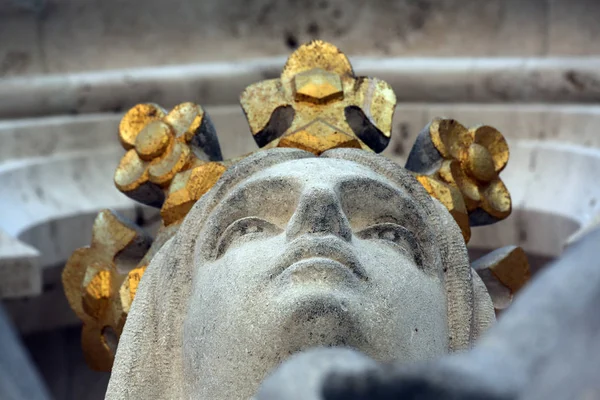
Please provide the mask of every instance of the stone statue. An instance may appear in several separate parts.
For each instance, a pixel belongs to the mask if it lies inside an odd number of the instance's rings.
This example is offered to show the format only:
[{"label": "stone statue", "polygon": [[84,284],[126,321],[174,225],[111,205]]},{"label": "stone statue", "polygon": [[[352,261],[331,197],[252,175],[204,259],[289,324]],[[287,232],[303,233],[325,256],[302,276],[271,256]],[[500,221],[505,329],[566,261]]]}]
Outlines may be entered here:
[{"label": "stone statue", "polygon": [[240,159],[223,161],[214,129],[206,113],[199,106],[186,102],[168,112],[153,104],[138,105],[128,112],[118,129],[122,145],[128,150],[115,175],[115,183],[123,193],[147,205],[161,208],[163,224],[154,242],[133,225],[104,210],[95,222],[92,246],[75,251],[64,270],[63,281],[70,304],[83,321],[83,343],[89,363],[99,369],[113,369],[107,399],[165,398],[244,399],[252,397],[270,371],[294,354],[318,346],[352,348],[375,360],[411,363],[436,359],[448,353],[468,349],[495,320],[495,312],[506,306],[528,276],[521,249],[503,249],[471,268],[466,248],[472,226],[493,223],[510,215],[511,198],[498,175],[508,160],[508,148],[502,134],[488,126],[467,129],[452,119],[436,119],[422,131],[404,168],[377,154],[389,143],[395,95],[384,81],[355,76],[347,58],[334,46],[317,40],[301,47],[289,59],[280,78],[251,85],[240,98],[255,140],[264,149]]},{"label": "stone statue", "polygon": [[471,271],[462,234],[446,209],[423,189],[410,173],[382,157],[359,150],[344,149],[327,151],[318,158],[301,150],[273,149],[247,158],[226,172],[214,188],[198,201],[176,234],[153,259],[139,287],[119,347],[107,398],[189,398],[226,399],[251,397],[266,374],[289,355],[314,346],[350,346],[378,360],[418,361],[439,357],[449,351],[468,348],[495,318],[492,303],[479,277]]}]

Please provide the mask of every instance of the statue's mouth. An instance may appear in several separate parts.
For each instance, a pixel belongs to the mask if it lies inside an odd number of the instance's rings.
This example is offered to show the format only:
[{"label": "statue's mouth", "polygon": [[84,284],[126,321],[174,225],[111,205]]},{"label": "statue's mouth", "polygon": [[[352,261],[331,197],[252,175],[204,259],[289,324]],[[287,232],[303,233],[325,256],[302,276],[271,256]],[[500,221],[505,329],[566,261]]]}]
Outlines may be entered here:
[{"label": "statue's mouth", "polygon": [[283,255],[280,261],[277,265],[276,270],[273,276],[278,276],[291,267],[295,270],[299,270],[305,267],[311,266],[316,267],[323,273],[328,269],[334,269],[342,267],[348,270],[356,277],[362,280],[368,279],[364,269],[348,243],[334,236],[316,237],[305,236],[292,241]]},{"label": "statue's mouth", "polygon": [[283,272],[280,276],[285,279],[289,279],[293,282],[303,282],[307,283],[312,282],[330,284],[340,284],[354,282],[358,282],[360,279],[354,271],[345,265],[337,261],[328,258],[318,257],[311,257],[313,258],[304,259],[294,263]]}]

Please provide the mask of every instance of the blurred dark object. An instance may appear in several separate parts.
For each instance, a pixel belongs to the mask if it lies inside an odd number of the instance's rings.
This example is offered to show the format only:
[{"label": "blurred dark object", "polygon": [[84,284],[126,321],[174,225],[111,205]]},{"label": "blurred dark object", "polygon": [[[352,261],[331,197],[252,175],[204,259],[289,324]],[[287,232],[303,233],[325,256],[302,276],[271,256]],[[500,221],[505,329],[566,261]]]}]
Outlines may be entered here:
[{"label": "blurred dark object", "polygon": [[47,4],[47,0],[7,0],[13,4],[17,7],[21,9],[37,13],[41,13],[46,8]]},{"label": "blurred dark object", "polygon": [[25,348],[21,342],[17,333],[9,321],[4,311],[3,307],[0,302],[0,392],[2,400],[49,400],[50,397],[44,384],[40,378]]}]

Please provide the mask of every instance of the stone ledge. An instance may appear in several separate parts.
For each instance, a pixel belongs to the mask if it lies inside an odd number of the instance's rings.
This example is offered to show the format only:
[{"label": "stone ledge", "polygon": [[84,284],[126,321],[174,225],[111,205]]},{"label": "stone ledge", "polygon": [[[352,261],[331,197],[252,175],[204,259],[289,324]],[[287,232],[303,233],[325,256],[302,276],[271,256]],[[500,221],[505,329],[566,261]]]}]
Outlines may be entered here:
[{"label": "stone ledge", "polygon": [[[278,77],[286,57],[277,57],[234,62],[227,62],[57,75],[43,75],[0,79],[0,118],[21,118],[51,115],[105,112],[123,112],[136,103],[153,102],[169,107],[184,101],[194,101],[205,106],[235,104],[246,86],[264,79]],[[468,102],[491,103],[517,102],[530,103],[595,103],[600,101],[600,57],[580,58],[376,58],[356,57],[351,59],[357,74],[377,77],[385,80],[392,85],[400,102]]]},{"label": "stone ledge", "polygon": [[442,1],[386,0],[253,1],[239,0],[220,1],[212,0],[145,0],[142,7],[136,0],[2,0],[0,4],[0,38],[4,39],[0,51],[0,76],[30,75],[50,73],[62,73],[231,60],[287,54],[297,45],[313,39],[321,39],[333,42],[348,55],[422,57],[485,57],[586,56],[600,53],[598,14],[600,3],[593,0],[446,0]]}]

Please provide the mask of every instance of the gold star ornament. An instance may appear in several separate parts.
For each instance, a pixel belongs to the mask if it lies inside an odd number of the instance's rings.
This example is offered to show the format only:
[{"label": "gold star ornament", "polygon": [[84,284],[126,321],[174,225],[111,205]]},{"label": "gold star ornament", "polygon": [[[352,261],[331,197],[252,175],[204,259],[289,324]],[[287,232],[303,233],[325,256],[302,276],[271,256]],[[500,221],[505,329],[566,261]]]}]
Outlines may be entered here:
[{"label": "gold star ornament", "polygon": [[303,149],[318,155],[329,149],[344,147],[360,148],[378,153],[384,150],[390,141],[393,114],[397,98],[390,86],[382,80],[355,76],[348,58],[337,48],[331,44],[317,40],[301,46],[289,58],[279,79],[268,80],[249,86],[242,94],[240,100],[255,140],[260,148],[291,147]]}]

